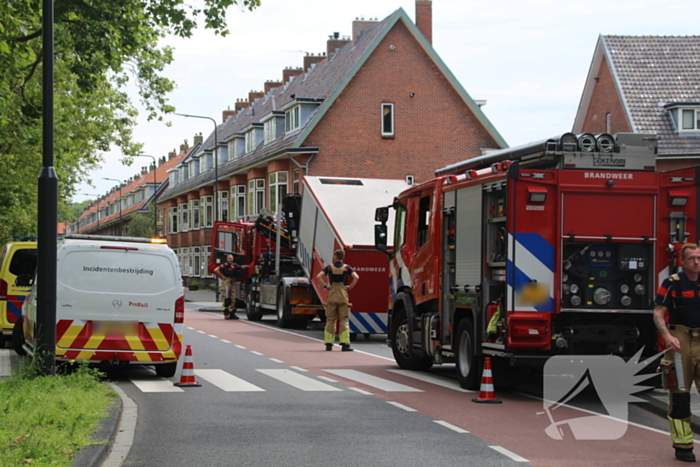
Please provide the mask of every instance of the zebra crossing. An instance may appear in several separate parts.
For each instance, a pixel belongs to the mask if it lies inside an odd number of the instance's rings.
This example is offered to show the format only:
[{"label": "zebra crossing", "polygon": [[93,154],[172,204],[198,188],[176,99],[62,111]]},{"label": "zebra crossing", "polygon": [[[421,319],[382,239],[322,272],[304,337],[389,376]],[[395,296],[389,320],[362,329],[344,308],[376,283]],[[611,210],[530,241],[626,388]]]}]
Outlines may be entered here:
[{"label": "zebra crossing", "polygon": [[[361,389],[342,386],[337,380],[327,376],[310,375],[304,368],[290,367],[286,369],[275,369],[263,368],[254,370],[259,374],[268,378],[256,378],[254,383],[221,369],[195,369],[194,372],[198,382],[205,382],[225,392],[240,393],[263,392],[270,390],[279,383],[304,392],[334,392],[352,390],[365,394],[372,394]],[[351,369],[324,369],[323,373],[354,382],[380,392],[425,392],[420,389],[388,379]],[[173,385],[172,380],[156,376],[151,370],[131,371],[126,377],[143,393],[180,393],[187,390]],[[396,374],[409,377],[415,380],[462,392],[475,392],[462,389],[456,381],[435,375],[424,373],[405,372],[401,370],[387,370],[388,375]],[[269,387],[265,381],[270,381]]]}]

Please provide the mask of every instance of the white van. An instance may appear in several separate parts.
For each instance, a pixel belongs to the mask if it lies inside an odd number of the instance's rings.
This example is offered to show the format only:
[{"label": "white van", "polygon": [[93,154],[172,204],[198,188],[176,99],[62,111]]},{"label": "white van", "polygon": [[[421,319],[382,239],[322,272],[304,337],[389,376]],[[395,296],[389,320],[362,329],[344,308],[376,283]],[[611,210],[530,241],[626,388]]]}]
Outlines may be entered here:
[{"label": "white van", "polygon": [[[56,340],[56,361],[77,361],[104,362],[119,365],[137,364],[154,365],[158,376],[169,377],[174,376],[183,345],[184,291],[176,254],[163,241],[139,238],[69,235],[58,241],[57,264]],[[30,293],[24,303],[21,323],[15,326],[16,342],[24,342],[21,347],[15,345],[15,350],[32,353],[35,347],[34,331],[36,322],[37,284],[42,279],[39,275],[32,285]]]}]

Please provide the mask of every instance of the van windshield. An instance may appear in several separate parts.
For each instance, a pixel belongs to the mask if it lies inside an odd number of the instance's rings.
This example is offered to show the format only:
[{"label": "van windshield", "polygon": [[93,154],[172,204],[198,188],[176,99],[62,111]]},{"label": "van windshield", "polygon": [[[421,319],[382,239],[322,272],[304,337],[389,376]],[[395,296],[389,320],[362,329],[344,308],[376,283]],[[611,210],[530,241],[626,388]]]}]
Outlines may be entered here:
[{"label": "van windshield", "polygon": [[33,276],[37,263],[37,249],[19,249],[15,251],[9,266],[9,272],[15,276],[26,275]]},{"label": "van windshield", "polygon": [[114,250],[89,250],[85,251],[70,251],[59,261],[58,282],[63,285],[78,291],[93,292],[157,294],[175,288],[180,279],[176,274],[175,266],[171,262],[170,257],[146,252],[126,252]]}]

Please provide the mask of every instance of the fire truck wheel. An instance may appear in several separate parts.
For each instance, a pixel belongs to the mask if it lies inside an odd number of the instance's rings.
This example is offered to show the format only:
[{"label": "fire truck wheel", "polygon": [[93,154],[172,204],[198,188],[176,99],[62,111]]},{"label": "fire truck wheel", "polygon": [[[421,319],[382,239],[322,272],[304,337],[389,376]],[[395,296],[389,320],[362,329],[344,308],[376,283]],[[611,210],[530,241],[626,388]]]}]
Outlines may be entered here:
[{"label": "fire truck wheel", "polygon": [[15,324],[13,328],[12,337],[12,344],[13,348],[18,355],[23,356],[27,354],[23,347],[24,339],[22,324],[22,319],[19,319]]},{"label": "fire truck wheel", "polygon": [[395,360],[399,366],[403,369],[418,371],[425,371],[429,369],[433,363],[431,358],[421,357],[414,356],[409,347],[409,324],[404,311],[399,309],[396,314],[394,321],[394,325],[390,331],[390,339],[392,350]]},{"label": "fire truck wheel", "polygon": [[462,319],[458,326],[456,336],[456,366],[457,378],[462,388],[471,390],[478,389],[478,364],[474,349],[473,325],[470,319]]},{"label": "fire truck wheel", "polygon": [[286,304],[286,300],[285,296],[284,289],[281,288],[278,292],[277,299],[277,316],[278,320],[277,323],[280,328],[287,328],[291,327],[291,321],[288,315],[288,312]]},{"label": "fire truck wheel", "polygon": [[254,292],[248,288],[246,295],[246,301],[245,303],[246,315],[249,321],[259,321],[262,319],[263,313],[256,309],[254,298]]},{"label": "fire truck wheel", "polygon": [[173,362],[171,363],[155,365],[156,374],[160,377],[169,378],[174,376],[176,372],[177,368],[177,362]]}]

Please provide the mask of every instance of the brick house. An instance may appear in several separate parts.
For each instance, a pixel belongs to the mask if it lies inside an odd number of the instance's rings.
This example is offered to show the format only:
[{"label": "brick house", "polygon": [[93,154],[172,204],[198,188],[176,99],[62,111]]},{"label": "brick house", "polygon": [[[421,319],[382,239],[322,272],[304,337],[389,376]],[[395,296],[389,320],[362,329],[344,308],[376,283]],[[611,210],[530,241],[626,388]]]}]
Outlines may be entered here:
[{"label": "brick house", "polygon": [[159,199],[158,208],[168,220],[166,235],[168,244],[178,252],[184,276],[205,277],[212,222],[256,217],[263,209],[275,211],[278,202],[288,192],[299,192],[303,175],[405,179],[412,183],[431,179],[436,168],[481,155],[483,150],[508,146],[476,103],[462,87],[432,47],[432,1],[417,0],[415,25],[401,8],[383,20],[357,20],[352,23],[352,37],[329,36],[325,53],[305,55],[302,68],[284,68],[281,81],[266,81],[262,92],[253,92],[235,103],[235,110],[225,110],[215,132],[207,137],[197,151],[192,151],[171,173],[168,189]]},{"label": "brick house", "polygon": [[601,35],[598,40],[573,127],[574,132],[607,133],[614,134],[620,132],[649,133],[659,136],[657,166],[661,171],[697,165],[700,161],[700,36],[609,36]]}]

